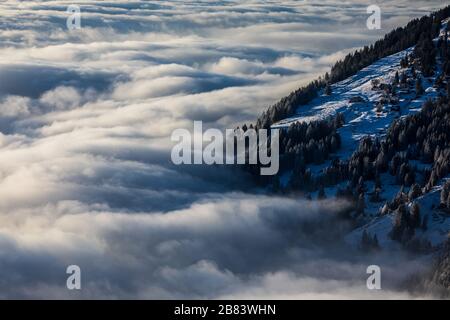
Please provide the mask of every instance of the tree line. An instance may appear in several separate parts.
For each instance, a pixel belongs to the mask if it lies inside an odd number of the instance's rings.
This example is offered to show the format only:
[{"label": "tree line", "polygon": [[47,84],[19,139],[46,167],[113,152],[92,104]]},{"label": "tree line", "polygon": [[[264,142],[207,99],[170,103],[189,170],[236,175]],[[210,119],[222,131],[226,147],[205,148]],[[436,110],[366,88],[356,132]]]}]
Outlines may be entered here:
[{"label": "tree line", "polygon": [[[427,16],[410,21],[405,27],[398,28],[385,35],[383,39],[378,40],[375,44],[368,46],[349,54],[343,59],[335,63],[331,70],[330,74],[325,74],[325,76],[311,82],[307,85],[292,92],[270,107],[257,119],[256,128],[268,128],[275,123],[294,114],[299,106],[306,105],[313,99],[318,96],[319,90],[327,88],[327,94],[331,93],[330,88],[330,84],[343,80],[355,74],[360,70],[378,60],[385,57],[404,50],[415,45],[420,44],[417,53],[424,63],[428,64],[434,55],[427,50],[430,48],[430,40],[436,37],[439,33],[441,21],[450,16],[450,6],[448,6]],[[424,72],[428,75],[428,69]]]}]

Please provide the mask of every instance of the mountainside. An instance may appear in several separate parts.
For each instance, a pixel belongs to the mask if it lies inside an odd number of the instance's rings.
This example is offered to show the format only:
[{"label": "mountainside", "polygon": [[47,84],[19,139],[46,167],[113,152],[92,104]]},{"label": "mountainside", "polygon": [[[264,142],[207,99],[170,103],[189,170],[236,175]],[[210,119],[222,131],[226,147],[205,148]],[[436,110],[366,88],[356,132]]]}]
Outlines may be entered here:
[{"label": "mountainside", "polygon": [[307,106],[318,94],[319,89],[327,88],[332,84],[336,83],[356,74],[357,72],[381,59],[400,52],[418,44],[427,38],[436,38],[441,30],[442,22],[450,16],[450,5],[444,8],[427,16],[410,21],[405,27],[398,28],[385,35],[383,39],[378,40],[375,44],[368,46],[347,55],[344,59],[340,60],[331,68],[331,72],[307,85],[296,90],[267,109],[257,120],[256,127],[263,128],[267,128],[279,121],[288,117],[296,114],[300,106]]},{"label": "mountainside", "polygon": [[[301,122],[326,121],[341,112],[346,122],[337,131],[341,138],[341,147],[328,159],[319,164],[312,163],[308,167],[312,174],[318,176],[322,175],[335,159],[346,159],[351,156],[360,140],[368,136],[374,138],[383,139],[390,125],[396,120],[405,118],[420,111],[423,104],[429,100],[436,100],[440,93],[445,95],[445,86],[438,87],[436,80],[440,78],[449,78],[443,72],[445,62],[441,56],[437,54],[435,70],[434,75],[427,77],[423,76],[418,63],[411,62],[408,66],[401,66],[402,59],[413,56],[414,46],[398,53],[382,59],[365,68],[352,77],[331,85],[331,93],[327,94],[323,88],[316,97],[306,106],[300,107],[295,115],[275,123],[270,127],[285,129],[292,125]],[[436,209],[439,205],[440,193],[444,179],[431,190],[415,200],[422,208],[423,219],[428,219],[428,230],[417,232],[421,239],[429,240],[432,246],[440,245],[447,237],[450,227],[450,217],[447,212]],[[395,214],[379,216],[380,211],[384,205],[385,201],[365,201],[364,224],[348,236],[348,241],[358,246],[364,230],[373,236],[377,235],[380,246],[395,245],[395,241],[390,239],[389,234]],[[399,193],[402,184],[396,182],[396,177],[386,172],[381,178],[383,186],[379,192],[379,199],[389,200]],[[322,188],[326,196],[335,196],[337,188],[347,186],[345,181],[339,184]],[[294,171],[286,171],[281,178],[281,186],[288,187]],[[415,161],[415,165],[422,171],[426,169],[431,169],[431,165]],[[449,18],[442,22],[442,27],[439,37],[443,39]],[[365,189],[370,191],[374,190],[375,181],[367,181]],[[423,93],[419,94],[415,87],[417,81],[421,81]],[[400,78],[403,74],[407,78],[404,84],[398,79],[395,85],[396,75]],[[434,42],[436,46],[439,38],[435,38]],[[318,196],[314,191],[312,197]],[[403,191],[408,192],[408,188]]]},{"label": "mountainside", "polygon": [[[416,35],[415,45],[377,60],[344,80],[334,82],[333,72],[297,91],[305,99],[294,108],[289,101],[294,101],[293,93],[268,110],[258,121],[256,127],[266,127],[269,122],[272,129],[281,129],[280,152],[280,172],[272,181],[261,181],[273,192],[319,200],[333,197],[346,200],[352,205],[342,216],[354,223],[354,229],[344,238],[348,245],[365,251],[391,249],[402,249],[431,258],[442,249],[449,236],[450,226],[450,182],[446,182],[450,171],[450,84],[449,7],[429,17],[430,28]],[[359,51],[344,60],[363,60]],[[332,70],[342,65],[340,60]],[[435,31],[436,22],[440,27]],[[389,46],[382,42],[379,46]]]}]

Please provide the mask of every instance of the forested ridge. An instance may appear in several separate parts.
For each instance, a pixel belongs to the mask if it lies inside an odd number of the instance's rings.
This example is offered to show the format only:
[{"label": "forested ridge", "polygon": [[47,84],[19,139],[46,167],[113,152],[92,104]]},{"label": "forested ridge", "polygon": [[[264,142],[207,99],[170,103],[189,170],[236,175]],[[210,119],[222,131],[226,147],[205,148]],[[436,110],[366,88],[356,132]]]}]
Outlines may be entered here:
[{"label": "forested ridge", "polygon": [[[280,130],[280,171],[275,177],[260,177],[258,165],[247,165],[246,170],[252,173],[256,180],[273,193],[319,200],[331,197],[344,200],[351,205],[342,214],[357,226],[362,226],[375,216],[365,213],[369,202],[379,208],[376,216],[381,217],[389,215],[394,218],[388,237],[408,250],[416,252],[429,252],[435,249],[430,241],[417,235],[427,231],[430,215],[424,213],[417,199],[432,191],[434,187],[441,185],[440,200],[432,207],[450,215],[450,182],[442,181],[450,174],[450,51],[448,38],[449,26],[442,23],[450,14],[450,6],[423,18],[413,20],[404,27],[395,29],[374,44],[348,55],[333,66],[330,73],[293,92],[268,109],[257,121],[256,129],[269,128],[272,124],[293,115],[299,106],[306,105],[318,95],[331,95],[331,85],[354,75],[363,68],[384,57],[403,51],[408,52],[401,58],[400,65],[393,78],[377,79],[372,80],[372,90],[382,93],[379,102],[366,101],[358,96],[349,101],[349,109],[353,103],[374,104],[373,112],[378,116],[388,113],[398,114],[382,135],[375,134],[362,137],[348,156],[342,157],[338,156],[342,143],[340,129],[347,123],[344,115],[339,112],[325,119],[306,121],[295,121]],[[399,99],[411,101],[428,96],[424,89],[436,91],[432,99],[426,99],[418,112],[402,115],[402,108],[407,108],[407,103],[400,106]],[[360,248],[366,251],[381,249],[377,233],[371,233],[364,229],[360,241]],[[443,25],[446,34],[440,35]]]},{"label": "forested ridge", "polygon": [[384,38],[379,40],[372,45],[368,46],[349,54],[343,59],[337,62],[331,69],[330,73],[292,92],[269,108],[256,120],[256,128],[268,128],[275,123],[294,114],[299,106],[305,105],[317,96],[319,90],[330,87],[329,85],[345,79],[374,62],[382,58],[404,50],[417,44],[423,39],[431,39],[436,37],[440,28],[441,21],[450,16],[450,5],[444,8],[427,16],[410,21],[405,27],[400,27],[387,34]]}]

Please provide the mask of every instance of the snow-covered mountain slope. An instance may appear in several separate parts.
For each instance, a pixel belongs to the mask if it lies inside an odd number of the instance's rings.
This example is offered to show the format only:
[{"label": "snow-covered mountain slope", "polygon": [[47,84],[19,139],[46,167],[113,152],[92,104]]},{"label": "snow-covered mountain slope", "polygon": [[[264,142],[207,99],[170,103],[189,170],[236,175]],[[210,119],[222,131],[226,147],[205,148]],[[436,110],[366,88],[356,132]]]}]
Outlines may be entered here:
[{"label": "snow-covered mountain slope", "polygon": [[[342,138],[342,145],[339,151],[333,154],[333,158],[346,159],[355,151],[361,138],[368,135],[375,137],[383,138],[388,127],[394,120],[420,111],[425,101],[436,98],[439,92],[433,85],[442,72],[443,61],[437,56],[435,74],[430,77],[424,77],[421,73],[410,66],[403,68],[400,61],[413,52],[414,46],[408,49],[384,58],[363,69],[353,76],[335,84],[331,85],[331,94],[327,95],[323,89],[317,97],[305,106],[300,106],[294,116],[282,120],[272,125],[272,128],[285,128],[296,122],[307,122],[326,119],[338,113],[343,113],[345,118],[345,125],[337,130]],[[365,214],[359,220],[361,226],[353,231],[346,237],[346,241],[353,246],[359,246],[364,230],[372,236],[376,234],[380,247],[392,247],[399,246],[398,242],[391,240],[389,235],[395,218],[393,213],[382,216],[379,213],[382,206],[396,195],[400,187],[389,173],[385,173],[380,176],[383,181],[383,187],[380,194],[382,201],[372,203],[367,200]],[[421,217],[427,219],[427,228],[418,230],[415,236],[420,240],[429,241],[433,247],[439,247],[448,237],[450,226],[450,215],[437,207],[443,180],[440,184],[416,200],[421,208]],[[392,84],[397,73],[407,75],[408,80],[406,84],[399,84],[397,89],[392,92]],[[320,165],[310,165],[311,172],[316,175],[320,174],[322,170],[330,165],[331,159]],[[325,188],[326,196],[334,196],[338,187],[346,186],[345,182],[337,186]],[[422,80],[423,94],[417,95],[414,81],[419,76]],[[280,179],[281,185],[287,185],[292,172],[286,172]],[[445,34],[444,29],[449,20],[442,22],[441,37]],[[416,161],[410,161],[419,168],[428,166]],[[366,190],[373,190],[373,182],[367,182]],[[415,78],[412,73],[418,73]]]},{"label": "snow-covered mountain slope", "polygon": [[[299,107],[296,115],[274,124],[271,128],[284,128],[298,121],[311,121],[325,119],[339,112],[344,114],[346,124],[338,130],[342,138],[342,147],[337,156],[343,157],[350,154],[355,150],[355,146],[361,138],[367,135],[375,136],[382,136],[391,123],[398,118],[419,111],[422,105],[427,99],[435,98],[437,94],[433,86],[434,78],[424,79],[423,84],[425,94],[417,98],[414,91],[414,83],[410,83],[398,93],[398,101],[390,101],[386,94],[380,87],[393,81],[396,72],[411,74],[411,68],[400,68],[400,60],[412,52],[413,47],[395,54],[384,58],[363,69],[353,76],[335,84],[331,85],[332,94],[328,96],[322,91],[319,96],[306,106]],[[381,112],[377,112],[377,104],[381,101],[385,102]],[[379,83],[375,88],[374,83]]]},{"label": "snow-covered mountain slope", "polygon": [[[415,231],[415,237],[420,240],[429,241],[433,247],[438,248],[448,239],[450,228],[450,215],[436,206],[439,202],[440,193],[442,185],[436,187],[430,192],[418,198],[416,201],[420,205],[422,217],[427,220],[427,226],[425,230],[420,228]],[[380,245],[383,248],[398,247],[399,243],[391,239],[389,235],[395,218],[395,214],[388,214],[383,216],[375,215],[367,223],[356,229],[346,237],[346,241],[353,246],[359,246],[361,241],[364,230],[372,236],[376,235]],[[374,206],[368,206],[374,208]]]},{"label": "snow-covered mountain slope", "polygon": [[[282,120],[272,125],[271,128],[285,128],[296,122],[306,122],[325,119],[339,112],[344,114],[346,124],[339,131],[343,144],[341,150],[337,156],[345,156],[354,151],[355,146],[362,137],[367,135],[376,136],[382,136],[393,120],[418,111],[426,100],[435,98],[437,93],[433,85],[436,78],[442,71],[442,61],[437,61],[437,72],[433,77],[423,78],[424,95],[417,97],[414,90],[414,83],[410,82],[395,94],[394,100],[390,99],[382,88],[385,84],[391,84],[397,71],[400,75],[403,71],[410,76],[412,72],[411,68],[401,68],[400,63],[401,59],[413,52],[414,46],[403,51],[381,59],[360,71],[355,75],[335,84],[331,85],[331,95],[326,95],[323,89],[317,97],[305,106],[300,106],[294,116]],[[442,22],[441,36],[444,34],[444,27],[449,19]],[[377,110],[377,105],[380,101],[383,105],[382,111]]]},{"label": "snow-covered mountain slope", "polygon": [[[328,96],[323,89],[319,97],[310,102],[307,106],[302,106],[298,108],[297,113],[293,116],[282,120],[272,125],[272,128],[282,128],[287,127],[294,122],[303,121],[307,122],[326,118],[338,112],[343,112],[346,116],[346,120],[351,123],[355,138],[359,137],[363,134],[374,134],[373,129],[381,129],[390,123],[393,119],[390,114],[384,114],[376,113],[374,107],[383,95],[381,90],[372,90],[372,81],[374,80],[380,83],[391,83],[396,71],[401,72],[405,71],[410,73],[410,68],[401,69],[400,64],[401,59],[413,52],[414,46],[403,51],[381,59],[367,67],[362,69],[355,75],[335,84],[331,85],[332,90],[332,94]],[[432,86],[432,81],[427,81],[423,84],[426,94],[416,100],[413,94],[406,92],[401,92],[400,107],[400,115],[405,115],[411,112],[417,111],[425,99],[434,97],[436,92]],[[440,36],[444,35],[445,26],[450,20],[446,19],[442,24]],[[363,98],[364,102],[356,103],[350,99],[358,97]],[[438,62],[438,72],[441,72]],[[425,80],[435,79],[435,77]],[[372,126],[367,127],[368,123]]]}]

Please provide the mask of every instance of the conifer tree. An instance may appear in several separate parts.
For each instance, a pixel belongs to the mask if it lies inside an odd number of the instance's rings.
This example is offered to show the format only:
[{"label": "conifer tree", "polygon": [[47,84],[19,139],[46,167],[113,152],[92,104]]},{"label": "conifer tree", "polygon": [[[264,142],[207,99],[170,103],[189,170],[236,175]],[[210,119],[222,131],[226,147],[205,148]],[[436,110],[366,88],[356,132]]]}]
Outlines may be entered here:
[{"label": "conifer tree", "polygon": [[329,83],[328,82],[325,88],[325,94],[328,96],[330,96],[332,93],[331,87]]}]

